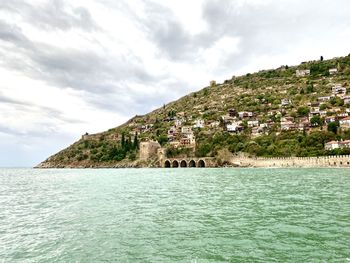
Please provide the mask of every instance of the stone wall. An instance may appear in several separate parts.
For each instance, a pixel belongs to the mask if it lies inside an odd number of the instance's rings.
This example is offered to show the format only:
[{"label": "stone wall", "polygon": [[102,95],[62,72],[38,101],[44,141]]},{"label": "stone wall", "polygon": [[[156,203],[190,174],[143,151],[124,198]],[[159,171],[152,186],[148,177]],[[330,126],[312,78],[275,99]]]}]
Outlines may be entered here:
[{"label": "stone wall", "polygon": [[350,167],[350,155],[344,155],[342,156],[333,156],[311,157],[292,157],[270,158],[249,158],[245,157],[237,158],[232,158],[231,162],[234,166],[247,167],[316,167],[314,168],[323,167]]}]

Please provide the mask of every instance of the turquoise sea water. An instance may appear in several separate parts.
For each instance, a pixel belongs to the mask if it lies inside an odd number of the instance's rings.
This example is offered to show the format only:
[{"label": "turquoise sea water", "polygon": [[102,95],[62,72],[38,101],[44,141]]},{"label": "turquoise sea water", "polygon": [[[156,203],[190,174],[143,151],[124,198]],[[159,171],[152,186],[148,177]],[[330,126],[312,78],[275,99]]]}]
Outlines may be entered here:
[{"label": "turquoise sea water", "polygon": [[0,169],[0,262],[350,262],[350,169],[188,169],[51,170],[15,169]]}]

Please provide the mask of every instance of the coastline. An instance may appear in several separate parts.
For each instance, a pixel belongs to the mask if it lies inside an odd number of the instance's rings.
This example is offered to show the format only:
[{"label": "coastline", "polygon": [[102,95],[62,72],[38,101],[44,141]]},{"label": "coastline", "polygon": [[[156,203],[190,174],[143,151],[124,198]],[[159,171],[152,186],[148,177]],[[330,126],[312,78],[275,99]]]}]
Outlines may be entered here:
[{"label": "coastline", "polygon": [[[227,167],[246,168],[350,168],[350,155],[342,155],[338,156],[330,156],[308,157],[278,157],[274,158],[254,157],[256,158],[248,157],[234,157],[222,164],[220,164],[216,158],[175,158],[161,159],[154,162],[136,161],[113,163],[72,163],[68,164],[52,162],[49,160],[43,162],[34,167],[38,169],[65,168],[74,168],[79,169],[90,168],[94,169],[117,168],[195,168],[193,167],[202,168],[223,168]],[[195,164],[202,160],[205,165],[200,167],[196,166],[189,166],[190,162],[195,160]],[[169,166],[165,166],[168,161]]]}]

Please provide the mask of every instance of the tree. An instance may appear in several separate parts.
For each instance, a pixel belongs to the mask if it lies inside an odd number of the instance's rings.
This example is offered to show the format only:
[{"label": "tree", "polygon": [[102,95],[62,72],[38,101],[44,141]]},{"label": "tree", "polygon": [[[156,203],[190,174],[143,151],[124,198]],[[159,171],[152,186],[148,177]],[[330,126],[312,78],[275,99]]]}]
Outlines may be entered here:
[{"label": "tree", "polygon": [[320,56],[320,61],[323,61],[324,60],[323,56]]},{"label": "tree", "polygon": [[125,146],[125,134],[123,131],[121,141],[121,147],[124,148]]},{"label": "tree", "polygon": [[301,106],[303,107],[299,107],[297,111],[299,117],[304,117],[308,115],[310,111],[308,107]]},{"label": "tree", "polygon": [[335,134],[337,134],[337,131],[339,126],[339,122],[337,121],[333,122],[330,122],[328,125],[327,130],[334,133]]},{"label": "tree", "polygon": [[139,149],[138,135],[137,131],[134,137],[133,148],[134,149]]},{"label": "tree", "polygon": [[324,121],[320,116],[316,115],[317,116],[313,116],[310,121],[313,126],[322,126],[324,123]]}]

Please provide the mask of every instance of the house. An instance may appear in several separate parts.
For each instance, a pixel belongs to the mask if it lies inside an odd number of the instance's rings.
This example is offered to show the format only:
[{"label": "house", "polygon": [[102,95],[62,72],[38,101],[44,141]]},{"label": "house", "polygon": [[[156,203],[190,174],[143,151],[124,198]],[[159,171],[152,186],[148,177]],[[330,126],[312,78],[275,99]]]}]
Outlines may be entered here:
[{"label": "house", "polygon": [[320,111],[312,111],[310,112],[309,113],[309,117],[310,119],[315,116],[320,116]]},{"label": "house", "polygon": [[177,134],[177,128],[175,126],[171,126],[173,127],[170,127],[167,133],[168,135],[168,137],[176,136]]},{"label": "house", "polygon": [[250,126],[250,128],[259,126],[259,121],[257,120],[252,120],[247,122],[248,126],[249,128]]},{"label": "house", "polygon": [[195,120],[193,127],[196,128],[204,128],[205,124],[204,120],[200,119],[196,119],[198,120]]},{"label": "house", "polygon": [[319,111],[320,116],[322,117],[326,117],[327,115],[327,111]]},{"label": "house", "polygon": [[283,98],[281,101],[281,106],[287,106],[291,104],[291,100],[287,98]]},{"label": "house", "polygon": [[325,118],[325,123],[328,124],[332,122],[335,122],[336,121],[336,117],[334,116],[329,116]]},{"label": "house", "polygon": [[334,86],[332,89],[332,94],[337,95],[347,94],[346,93],[347,89],[338,84],[339,85]]},{"label": "house", "polygon": [[252,112],[248,112],[244,111],[243,112],[239,112],[238,115],[240,119],[248,118],[253,117],[253,113]]},{"label": "house", "polygon": [[232,117],[228,115],[223,115],[225,116],[221,116],[221,118],[225,124],[228,123],[229,123],[233,122],[236,118],[237,117]]},{"label": "house", "polygon": [[230,117],[235,117],[237,113],[237,111],[233,108],[232,108],[228,110],[228,113]]},{"label": "house", "polygon": [[302,77],[309,76],[310,74],[310,70],[308,69],[304,70],[296,70],[296,76],[298,77]]},{"label": "house", "polygon": [[305,120],[301,122],[298,124],[298,129],[301,131],[306,131],[310,129],[311,125],[311,123],[307,120]]},{"label": "house", "polygon": [[181,119],[175,119],[174,123],[176,127],[178,127],[182,126],[183,120]]},{"label": "house", "polygon": [[322,102],[329,101],[331,98],[331,96],[320,96],[322,97],[318,97],[318,101]]},{"label": "house", "polygon": [[339,124],[341,128],[345,128],[346,129],[350,128],[350,117],[345,117],[347,118],[342,118],[344,119],[339,120]]},{"label": "house", "polygon": [[192,127],[188,126],[183,126],[181,129],[181,133],[184,134],[192,134],[193,132],[192,131]]},{"label": "house", "polygon": [[310,102],[306,104],[308,105],[306,106],[313,107],[319,107],[320,106],[320,102]]},{"label": "house", "polygon": [[338,71],[337,68],[331,68],[333,69],[329,69],[329,74],[331,75],[335,75],[337,72]]},{"label": "house", "polygon": [[229,132],[240,132],[244,130],[244,127],[239,124],[241,123],[234,123],[230,124],[227,124],[226,126],[226,130]]},{"label": "house", "polygon": [[326,143],[325,146],[325,150],[331,150],[341,148],[341,149],[346,148],[350,148],[350,140],[346,140],[344,141],[331,141]]},{"label": "house", "polygon": [[188,134],[185,136],[181,138],[180,143],[183,146],[191,146],[191,147],[195,145],[195,137],[193,133],[192,134]]},{"label": "house", "polygon": [[345,96],[343,97],[344,103],[345,104],[350,104],[350,96]]},{"label": "house", "polygon": [[339,142],[340,148],[350,148],[350,140],[347,140]]},{"label": "house", "polygon": [[345,118],[349,116],[347,112],[344,112],[337,114],[337,116],[340,120],[341,119]]},{"label": "house", "polygon": [[296,124],[294,122],[288,121],[284,121],[286,122],[281,122],[281,130],[294,130],[296,128]]},{"label": "house", "polygon": [[325,144],[325,150],[331,150],[339,148],[339,142],[337,141],[331,141],[326,143]]}]

